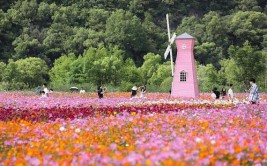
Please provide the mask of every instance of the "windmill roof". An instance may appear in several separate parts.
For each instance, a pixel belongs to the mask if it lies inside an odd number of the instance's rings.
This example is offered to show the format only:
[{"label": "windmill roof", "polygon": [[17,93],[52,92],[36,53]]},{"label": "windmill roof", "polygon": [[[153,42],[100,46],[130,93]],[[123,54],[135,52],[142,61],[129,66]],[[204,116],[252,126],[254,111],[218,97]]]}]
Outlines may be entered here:
[{"label": "windmill roof", "polygon": [[187,33],[184,33],[176,37],[176,39],[193,39],[195,38]]}]

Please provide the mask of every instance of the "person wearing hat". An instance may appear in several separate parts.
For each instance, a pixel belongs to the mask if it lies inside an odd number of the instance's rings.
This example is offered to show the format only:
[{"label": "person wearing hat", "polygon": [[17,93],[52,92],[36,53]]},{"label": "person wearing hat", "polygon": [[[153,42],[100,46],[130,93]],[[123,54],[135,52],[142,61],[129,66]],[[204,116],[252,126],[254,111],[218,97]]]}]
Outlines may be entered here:
[{"label": "person wearing hat", "polygon": [[133,85],[131,93],[131,97],[135,97],[137,94],[137,88],[138,87],[134,86]]}]

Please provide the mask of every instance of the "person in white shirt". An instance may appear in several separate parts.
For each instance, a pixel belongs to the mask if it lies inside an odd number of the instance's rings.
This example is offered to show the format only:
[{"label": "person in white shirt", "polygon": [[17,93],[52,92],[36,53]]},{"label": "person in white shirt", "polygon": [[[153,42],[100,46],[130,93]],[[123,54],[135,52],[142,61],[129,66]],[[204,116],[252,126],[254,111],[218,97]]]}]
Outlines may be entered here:
[{"label": "person in white shirt", "polygon": [[146,89],[146,85],[142,86],[140,88],[141,94],[140,92],[140,97],[143,98],[145,97]]},{"label": "person in white shirt", "polygon": [[233,91],[233,84],[230,84],[230,87],[228,91],[228,96],[230,101],[233,101],[234,94]]},{"label": "person in white shirt", "polygon": [[49,95],[48,96],[49,92],[49,88],[48,90],[47,85],[45,82],[43,85],[44,97],[48,97]]}]

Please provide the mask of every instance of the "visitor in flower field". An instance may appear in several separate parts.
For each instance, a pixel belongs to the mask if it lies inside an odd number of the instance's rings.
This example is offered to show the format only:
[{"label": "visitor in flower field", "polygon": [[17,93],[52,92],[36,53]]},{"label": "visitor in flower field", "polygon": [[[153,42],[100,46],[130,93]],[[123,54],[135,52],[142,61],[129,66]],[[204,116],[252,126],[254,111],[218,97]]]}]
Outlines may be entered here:
[{"label": "visitor in flower field", "polygon": [[103,98],[104,96],[105,89],[100,85],[99,85],[97,89],[97,91],[99,99]]},{"label": "visitor in flower field", "polygon": [[216,87],[212,90],[212,95],[211,95],[213,99],[219,99],[220,97],[220,93]]},{"label": "visitor in flower field", "polygon": [[214,91],[215,90],[210,91],[213,93],[211,95],[212,99],[216,100],[214,99],[216,99],[216,95]]},{"label": "visitor in flower field", "polygon": [[233,84],[230,84],[230,86],[228,92],[228,97],[230,101],[233,101],[234,94],[233,91]]},{"label": "visitor in flower field", "polygon": [[133,86],[131,90],[131,97],[135,97],[137,94],[137,89],[139,89],[135,86]]},{"label": "visitor in flower field", "polygon": [[222,98],[226,98],[225,97],[227,93],[225,86],[224,85],[221,91],[221,94]]},{"label": "visitor in flower field", "polygon": [[140,97],[143,98],[145,97],[146,89],[146,85],[142,86],[140,88],[141,93],[140,91]]},{"label": "visitor in flower field", "polygon": [[44,97],[48,97],[49,95],[48,96],[49,93],[49,89],[48,91],[47,84],[45,82],[43,85]]},{"label": "visitor in flower field", "polygon": [[39,95],[40,95],[42,90],[41,86],[38,85],[36,94]]},{"label": "visitor in flower field", "polygon": [[44,90],[43,92],[42,90],[40,93],[42,97],[46,97],[45,94]]},{"label": "visitor in flower field", "polygon": [[249,101],[251,104],[255,104],[258,103],[259,99],[258,88],[256,84],[256,82],[254,78],[253,78],[249,80],[251,86],[249,90],[250,94],[249,95]]},{"label": "visitor in flower field", "polygon": [[80,92],[81,94],[85,93],[85,89],[82,88],[84,87],[81,87]]}]

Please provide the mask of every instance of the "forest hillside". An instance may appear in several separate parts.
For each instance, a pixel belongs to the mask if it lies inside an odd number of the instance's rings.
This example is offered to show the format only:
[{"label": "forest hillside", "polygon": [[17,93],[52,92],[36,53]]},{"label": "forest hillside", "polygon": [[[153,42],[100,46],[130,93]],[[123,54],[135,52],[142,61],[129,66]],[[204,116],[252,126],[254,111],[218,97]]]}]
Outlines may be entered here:
[{"label": "forest hillside", "polygon": [[169,91],[172,79],[169,59],[165,60],[163,55],[168,43],[166,20],[166,14],[169,13],[171,32],[179,35],[186,32],[195,37],[195,47],[194,52],[197,63],[198,79],[201,91],[209,91],[215,86],[219,87],[233,83],[238,91],[242,91],[248,87],[248,81],[252,76],[256,79],[262,91],[266,91],[267,23],[267,0],[235,0],[229,1],[219,0],[109,0],[10,0],[0,2],[0,90],[17,90],[33,88],[45,82],[55,89],[63,90],[71,86],[83,86],[90,90],[94,90],[99,82],[115,90],[126,91],[134,85],[149,85],[151,90],[162,91]]}]

